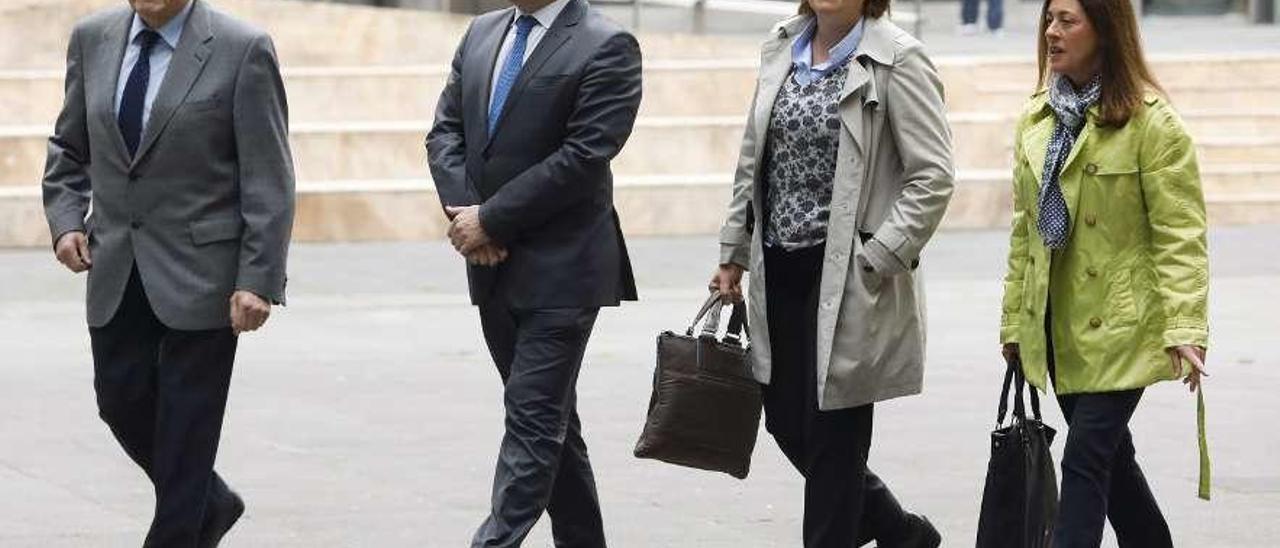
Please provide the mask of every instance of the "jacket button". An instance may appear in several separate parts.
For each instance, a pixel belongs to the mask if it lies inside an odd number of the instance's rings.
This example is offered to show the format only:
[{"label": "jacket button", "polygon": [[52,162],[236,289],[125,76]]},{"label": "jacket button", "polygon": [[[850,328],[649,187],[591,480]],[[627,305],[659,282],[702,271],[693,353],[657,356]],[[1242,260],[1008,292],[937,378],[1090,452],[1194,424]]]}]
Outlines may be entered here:
[{"label": "jacket button", "polygon": [[1085,221],[1088,226],[1092,227],[1096,225],[1096,218],[1094,214],[1091,213],[1086,215]]},{"label": "jacket button", "polygon": [[1101,319],[1097,317],[1090,318],[1089,325],[1093,328],[1097,328],[1101,327],[1102,323]]},{"label": "jacket button", "polygon": [[1029,256],[1028,259],[1029,259],[1029,263],[1033,265],[1035,264],[1035,257],[1033,256]]},{"label": "jacket button", "polygon": [[1093,163],[1088,163],[1085,168],[1085,172],[1090,175],[1095,175],[1098,170],[1097,164]]},{"label": "jacket button", "polygon": [[128,178],[129,181],[135,181],[139,180],[140,176],[136,173],[129,173]]},{"label": "jacket button", "polygon": [[1098,275],[1098,270],[1094,267],[1088,267],[1086,271],[1087,275],[1091,277],[1097,277]]},{"label": "jacket button", "polygon": [[129,224],[131,228],[136,230],[142,227],[142,222],[140,221],[133,221]]}]

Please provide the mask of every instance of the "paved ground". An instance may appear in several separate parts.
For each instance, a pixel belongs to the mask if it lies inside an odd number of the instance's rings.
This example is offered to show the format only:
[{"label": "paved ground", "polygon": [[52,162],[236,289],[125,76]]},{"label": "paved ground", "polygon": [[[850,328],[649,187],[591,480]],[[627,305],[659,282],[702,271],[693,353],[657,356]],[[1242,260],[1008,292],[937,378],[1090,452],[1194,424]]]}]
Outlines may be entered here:
[{"label": "paved ground", "polygon": [[[278,312],[265,332],[244,338],[231,398],[219,468],[247,498],[250,513],[226,543],[233,547],[462,547],[485,512],[492,466],[501,426],[498,380],[482,349],[475,313],[464,301],[461,266],[442,243],[296,246],[292,268],[292,305]],[[90,359],[80,303],[82,281],[63,274],[43,251],[0,251],[0,525],[0,547],[137,547],[153,501],[148,484],[126,459],[94,412]],[[798,545],[801,483],[767,437],[762,437],[748,481],[631,458],[649,392],[655,333],[680,326],[695,308],[715,249],[709,238],[635,240],[632,246],[645,301],[602,313],[580,383],[581,405],[613,547],[785,547]],[[1214,230],[1212,377],[1207,390],[1216,490],[1212,504],[1195,499],[1194,401],[1172,384],[1151,390],[1134,420],[1139,452],[1181,547],[1267,547],[1280,543],[1280,437],[1274,424],[1280,417],[1280,360],[1272,350],[1280,329],[1280,264],[1274,260],[1278,226]],[[945,534],[947,547],[972,545],[1000,370],[994,342],[1004,235],[987,231],[941,234],[928,256],[931,335],[926,395],[879,406],[872,464],[908,505],[931,516]],[[551,546],[546,527],[540,525],[527,545]],[[1052,404],[1046,411],[1052,424],[1062,425]]]}]

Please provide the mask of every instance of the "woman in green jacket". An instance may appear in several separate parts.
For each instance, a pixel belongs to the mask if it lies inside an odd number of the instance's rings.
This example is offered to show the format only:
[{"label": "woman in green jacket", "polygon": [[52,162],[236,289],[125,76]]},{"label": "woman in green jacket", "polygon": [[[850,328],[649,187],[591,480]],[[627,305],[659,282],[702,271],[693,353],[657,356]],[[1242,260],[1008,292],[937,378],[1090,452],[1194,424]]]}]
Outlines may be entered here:
[{"label": "woman in green jacket", "polygon": [[1121,546],[1172,547],[1168,526],[1141,472],[1127,425],[1146,386],[1183,377],[1193,392],[1199,388],[1207,345],[1207,267],[1206,214],[1194,147],[1178,115],[1163,96],[1143,57],[1134,14],[1129,0],[1045,0],[1039,42],[1041,90],[1032,97],[1018,122],[1015,148],[1013,225],[1002,308],[1001,339],[1006,360],[1020,364],[1028,380],[1042,391],[1051,381],[1069,426],[1063,457],[1061,499],[1053,547],[1098,547],[1108,517]]}]

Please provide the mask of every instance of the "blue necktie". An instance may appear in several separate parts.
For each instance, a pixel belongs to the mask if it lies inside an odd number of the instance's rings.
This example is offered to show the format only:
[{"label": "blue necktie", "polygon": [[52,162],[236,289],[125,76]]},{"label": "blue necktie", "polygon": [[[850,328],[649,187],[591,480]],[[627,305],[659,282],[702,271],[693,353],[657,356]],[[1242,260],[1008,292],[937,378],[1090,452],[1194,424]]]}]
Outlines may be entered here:
[{"label": "blue necktie", "polygon": [[488,131],[491,136],[502,112],[504,104],[522,68],[529,35],[532,29],[537,23],[536,19],[528,15],[522,15],[515,21],[516,31],[515,39],[503,65],[490,105],[488,116]]},{"label": "blue necktie", "polygon": [[122,96],[118,114],[118,125],[131,157],[135,154],[140,142],[143,126],[143,114],[150,75],[150,54],[161,35],[151,30],[144,30],[137,35],[141,48],[139,56],[128,78]]}]

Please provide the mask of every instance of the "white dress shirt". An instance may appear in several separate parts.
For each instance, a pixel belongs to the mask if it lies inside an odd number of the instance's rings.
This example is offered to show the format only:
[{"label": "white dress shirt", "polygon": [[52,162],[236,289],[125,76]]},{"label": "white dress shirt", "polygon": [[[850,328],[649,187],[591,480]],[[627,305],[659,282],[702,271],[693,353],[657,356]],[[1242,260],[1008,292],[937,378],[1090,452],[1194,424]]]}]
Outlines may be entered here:
[{"label": "white dress shirt", "polygon": [[491,110],[493,97],[501,74],[510,51],[513,46],[517,32],[515,21],[522,15],[530,15],[538,22],[530,30],[523,56],[522,64],[527,61],[555,20],[567,5],[570,0],[557,0],[530,14],[518,10],[509,25],[496,60],[493,73],[489,98],[489,106]]},{"label": "white dress shirt", "polygon": [[[158,33],[160,38],[153,47],[150,54],[150,74],[144,102],[142,124],[144,131],[147,126],[154,101],[166,75],[173,54],[179,42],[186,22],[196,0],[189,0],[182,11],[159,29],[151,29]],[[114,104],[115,112],[118,117],[124,91],[130,75],[140,56],[142,47],[140,35],[143,30],[149,29],[145,22],[135,13],[130,27],[128,44],[123,58],[118,77]]]}]

